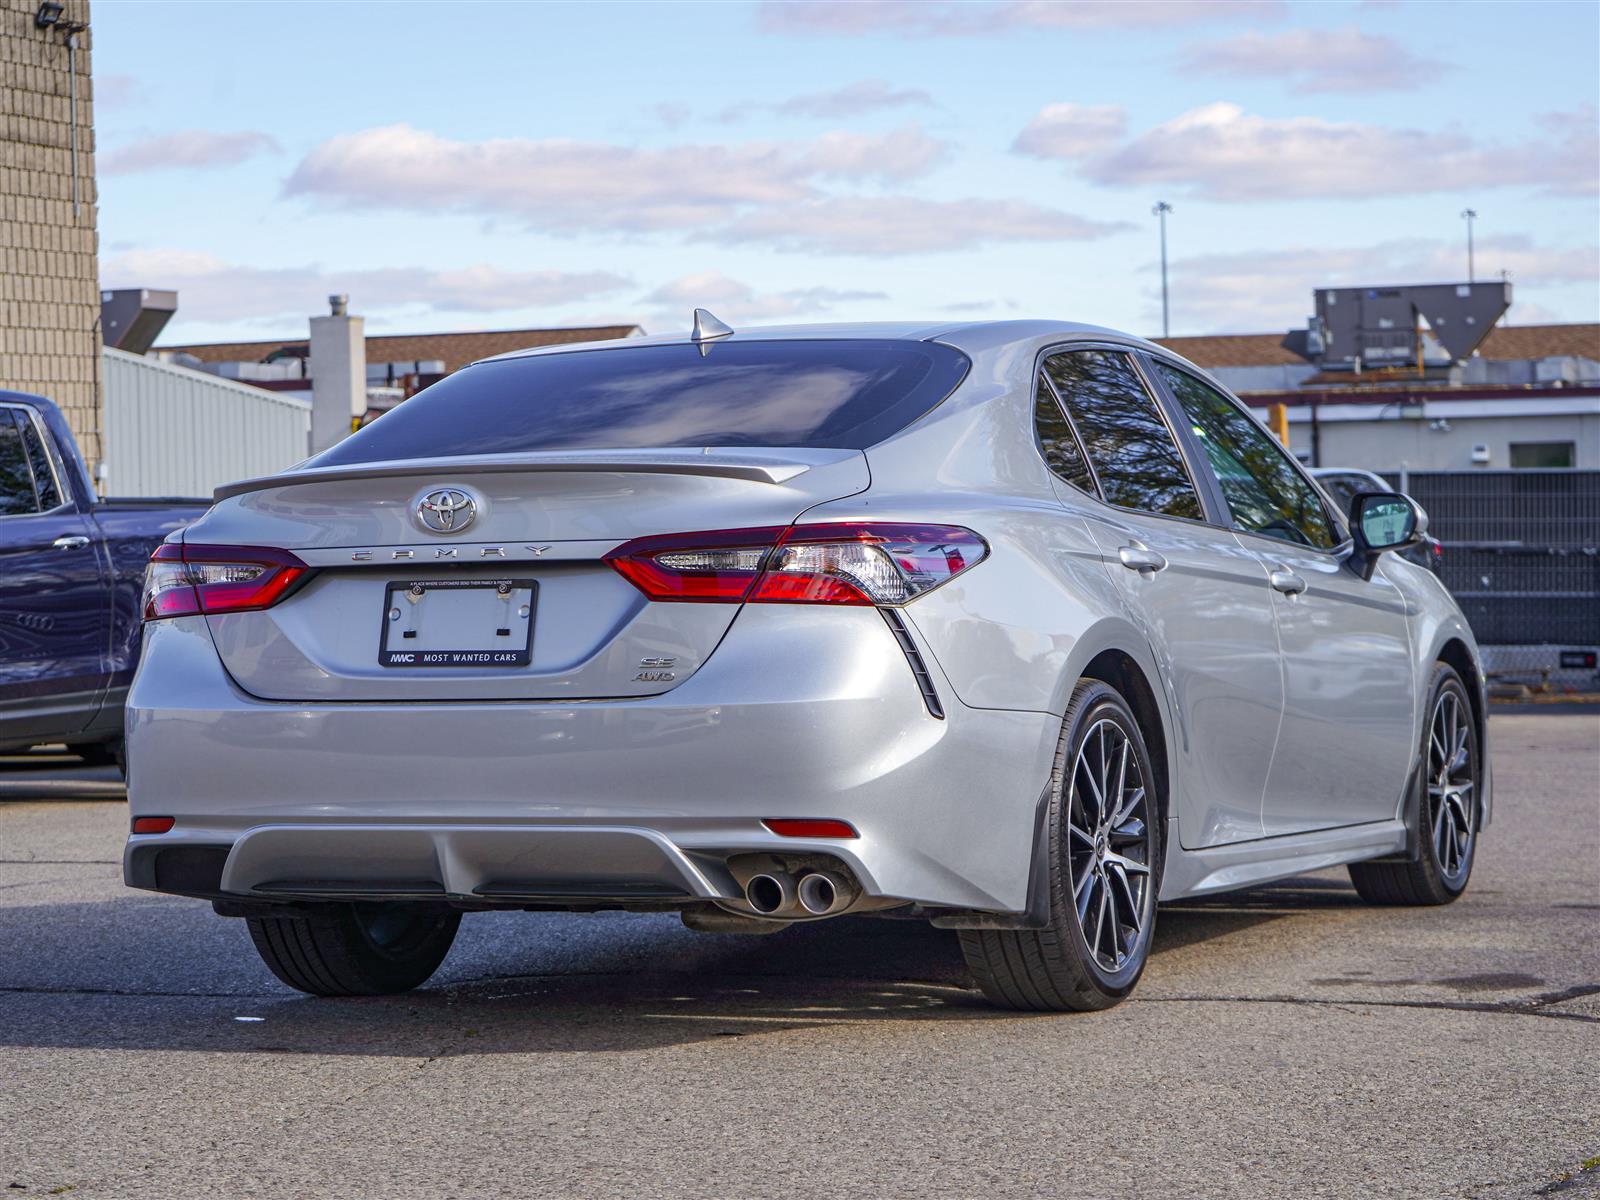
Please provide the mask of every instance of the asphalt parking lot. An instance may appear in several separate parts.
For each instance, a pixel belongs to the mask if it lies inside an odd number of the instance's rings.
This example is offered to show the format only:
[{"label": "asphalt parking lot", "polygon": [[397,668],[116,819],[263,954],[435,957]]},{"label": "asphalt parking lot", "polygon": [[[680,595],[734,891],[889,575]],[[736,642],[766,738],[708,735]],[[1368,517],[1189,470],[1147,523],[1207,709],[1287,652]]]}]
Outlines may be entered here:
[{"label": "asphalt parking lot", "polygon": [[1499,808],[1466,898],[1445,910],[1364,908],[1338,870],[1243,894],[1162,908],[1154,956],[1134,1000],[1102,1015],[1020,1016],[988,1010],[968,987],[953,935],[908,922],[844,920],[762,939],[694,934],[670,917],[471,915],[441,973],[425,991],[392,1000],[309,1000],[280,987],[252,953],[243,923],[214,917],[207,905],[125,891],[117,864],[127,814],[112,776],[39,755],[0,761],[0,1195],[84,1197],[875,1196],[1467,1197],[1600,1196],[1600,1170],[1581,1170],[1600,1146],[1600,716],[1497,715],[1492,726]]}]

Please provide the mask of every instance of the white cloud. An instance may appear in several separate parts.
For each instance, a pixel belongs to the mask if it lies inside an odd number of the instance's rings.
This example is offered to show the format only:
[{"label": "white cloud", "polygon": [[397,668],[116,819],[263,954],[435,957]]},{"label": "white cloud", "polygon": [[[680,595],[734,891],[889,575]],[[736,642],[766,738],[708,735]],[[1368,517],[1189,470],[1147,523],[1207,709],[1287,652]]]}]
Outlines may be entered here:
[{"label": "white cloud", "polygon": [[1010,299],[987,299],[947,303],[938,306],[938,311],[959,315],[973,316],[1000,311],[1015,311],[1021,307],[1017,301]]},{"label": "white cloud", "polygon": [[418,266],[335,271],[315,265],[264,268],[232,264],[209,254],[176,249],[130,250],[102,262],[102,286],[174,287],[179,293],[180,319],[193,323],[220,323],[303,318],[324,310],[329,293],[349,293],[356,312],[376,312],[412,307],[435,312],[480,313],[551,307],[613,294],[629,286],[628,278],[609,272],[507,271],[485,265],[438,270]]},{"label": "white cloud", "polygon": [[[1410,238],[1361,247],[1305,247],[1281,250],[1206,254],[1174,259],[1171,269],[1174,325],[1183,333],[1269,331],[1302,325],[1313,304],[1312,290],[1320,287],[1452,282],[1466,278],[1465,242]],[[1478,279],[1496,279],[1502,270],[1508,271],[1515,290],[1575,284],[1589,284],[1600,298],[1600,246],[1556,247],[1540,245],[1522,234],[1480,237],[1475,248]],[[1538,315],[1514,300],[1512,320],[1532,324]],[[1158,286],[1152,282],[1146,293],[1157,313]]]},{"label": "white cloud", "polygon": [[940,201],[904,196],[834,194],[821,187],[827,181],[903,183],[927,172],[946,155],[948,146],[913,126],[882,134],[832,132],[802,141],[683,146],[653,150],[581,142],[504,139],[478,143],[451,141],[404,125],[335,137],[316,149],[299,165],[286,188],[290,193],[317,196],[345,206],[512,216],[544,230],[625,232],[680,231],[696,239],[730,243],[764,242],[784,249],[830,253],[895,254],[958,249],[997,242],[1079,240],[1098,237],[1126,228],[1016,201],[975,199]]},{"label": "white cloud", "polygon": [[1362,93],[1414,90],[1449,70],[1446,64],[1417,55],[1393,38],[1349,30],[1299,29],[1271,33],[1249,32],[1233,38],[1194,46],[1184,57],[1183,64],[1188,70],[1245,78],[1279,78],[1289,81],[1296,91],[1314,93]]},{"label": "white cloud", "polygon": [[[1511,146],[1481,142],[1462,132],[1391,128],[1310,117],[1272,118],[1251,115],[1235,104],[1218,102],[1187,112],[1109,149],[1082,157],[1080,171],[1092,181],[1109,185],[1178,187],[1206,200],[1245,201],[1324,197],[1352,198],[1517,186],[1541,186],[1556,192],[1583,194],[1595,192],[1600,176],[1600,142],[1593,108],[1543,118],[1542,123],[1557,139],[1543,144],[1529,139]],[[1049,157],[1072,157],[1073,153],[1054,153],[1043,138],[1027,150]],[[1082,155],[1082,149],[1069,140],[1065,150]]]},{"label": "white cloud", "polygon": [[118,111],[144,104],[150,99],[149,90],[142,80],[130,74],[107,73],[95,75],[93,79],[93,98],[96,109],[102,111]]},{"label": "white cloud", "polygon": [[255,131],[220,132],[189,130],[139,140],[100,155],[97,168],[101,174],[120,174],[176,168],[209,168],[235,165],[263,153],[276,153],[282,150],[275,139],[266,133]]},{"label": "white cloud", "polygon": [[1066,103],[1048,105],[1018,134],[1012,150],[1037,157],[1070,159],[1086,156],[1114,145],[1125,134],[1127,119],[1124,110],[1115,106],[1089,106]]},{"label": "white cloud", "polygon": [[727,121],[737,120],[756,112],[765,112],[783,116],[829,119],[843,119],[891,108],[933,105],[932,95],[921,89],[896,89],[882,79],[867,79],[837,89],[800,95],[772,103],[749,101],[729,107],[719,114],[719,119]]},{"label": "white cloud", "polygon": [[545,229],[634,231],[705,228],[750,207],[798,202],[818,195],[816,180],[825,176],[865,180],[902,180],[927,169],[943,153],[943,144],[911,127],[884,135],[830,134],[809,141],[687,145],[653,149],[566,140],[495,139],[479,142],[455,141],[402,124],[337,136],[321,144],[303,159],[286,184],[288,194],[314,196],[348,207],[462,212],[516,217]]},{"label": "white cloud", "polygon": [[642,302],[656,310],[651,319],[651,327],[670,328],[687,327],[693,307],[704,307],[714,310],[717,316],[735,326],[822,314],[842,303],[888,299],[885,292],[835,289],[821,285],[762,294],[745,283],[714,271],[686,275],[662,285],[644,297]]},{"label": "white cloud", "polygon": [[946,156],[949,148],[947,144],[930,137],[916,127],[908,127],[883,135],[831,132],[817,137],[807,151],[803,160],[810,173],[848,179],[874,178],[886,181],[903,181],[924,174]]},{"label": "white cloud", "polygon": [[901,196],[839,197],[755,211],[706,236],[721,242],[767,242],[782,250],[861,255],[891,255],[961,250],[999,242],[1047,242],[1096,239],[1130,228],[1126,223],[1095,222],[1066,212],[1017,201],[974,199],[940,201]]},{"label": "white cloud", "polygon": [[691,109],[686,105],[680,102],[661,102],[653,105],[650,111],[661,124],[668,128],[675,129],[685,123],[692,114]]},{"label": "white cloud", "polygon": [[928,36],[957,36],[1013,30],[1092,29],[1145,29],[1244,19],[1281,19],[1287,7],[1281,0],[1012,0],[1008,2],[973,3],[949,0],[769,0],[760,9],[761,26],[769,31],[857,35],[888,32]]}]

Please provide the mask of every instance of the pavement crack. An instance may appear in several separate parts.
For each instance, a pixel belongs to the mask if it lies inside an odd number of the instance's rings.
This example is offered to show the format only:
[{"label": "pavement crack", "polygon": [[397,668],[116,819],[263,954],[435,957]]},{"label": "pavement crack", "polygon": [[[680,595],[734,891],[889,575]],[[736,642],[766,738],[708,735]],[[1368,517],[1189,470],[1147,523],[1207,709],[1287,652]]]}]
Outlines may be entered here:
[{"label": "pavement crack", "polygon": [[7,884],[0,884],[0,891],[18,888],[47,886],[51,884],[71,882],[64,878],[48,878]]},{"label": "pavement crack", "polygon": [[1593,995],[1600,995],[1600,984],[1594,985],[1578,985],[1557,991],[1542,993],[1530,999],[1527,1003],[1532,1007],[1539,1008]]},{"label": "pavement crack", "polygon": [[1557,993],[1549,993],[1526,1000],[1479,1002],[1436,1000],[1368,1000],[1346,998],[1311,998],[1283,996],[1213,996],[1195,995],[1151,997],[1135,995],[1129,999],[1134,1003],[1204,1003],[1273,1004],[1308,1007],[1425,1009],[1503,1015],[1527,1016],[1600,1024],[1600,1016],[1583,1013],[1546,1011],[1545,1006],[1578,996],[1592,994],[1600,989],[1584,987]]},{"label": "pavement crack", "polygon": [[75,987],[0,985],[0,994],[71,996],[100,996],[160,999],[214,999],[247,1000],[254,999],[277,1000],[284,998],[284,994],[277,992],[210,992],[188,991],[153,991],[130,989]]},{"label": "pavement crack", "polygon": [[120,860],[46,859],[29,858],[31,859],[0,859],[0,865],[120,865]]}]

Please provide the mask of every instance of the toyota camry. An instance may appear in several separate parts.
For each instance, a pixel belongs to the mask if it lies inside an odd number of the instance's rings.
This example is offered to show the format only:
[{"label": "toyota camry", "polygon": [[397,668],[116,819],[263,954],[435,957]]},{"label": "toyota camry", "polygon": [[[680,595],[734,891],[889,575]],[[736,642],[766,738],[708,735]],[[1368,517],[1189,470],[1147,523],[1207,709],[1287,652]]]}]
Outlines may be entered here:
[{"label": "toyota camry", "polygon": [[1251,412],[1208,375],[1155,344],[1096,327],[1052,322],[822,326],[736,331],[698,311],[692,333],[516,353],[468,366],[295,469],[221,488],[208,514],[157,550],[147,572],[144,657],[127,706],[132,829],[123,862],[128,885],[211,901],[220,915],[245,919],[264,963],[287,985],[322,996],[394,992],[421,985],[442,962],[464,914],[491,910],[672,912],[697,931],[763,933],[846,914],[921,918],[956,934],[978,984],[993,1002],[1018,1009],[1099,1009],[1129,994],[1147,963],[1160,901],[1204,895],[1344,863],[1360,896],[1381,905],[1441,905],[1465,889],[1491,803],[1481,669],[1471,630],[1435,576],[1392,554],[1423,537],[1427,518],[1404,494],[1366,491],[1341,512]]}]

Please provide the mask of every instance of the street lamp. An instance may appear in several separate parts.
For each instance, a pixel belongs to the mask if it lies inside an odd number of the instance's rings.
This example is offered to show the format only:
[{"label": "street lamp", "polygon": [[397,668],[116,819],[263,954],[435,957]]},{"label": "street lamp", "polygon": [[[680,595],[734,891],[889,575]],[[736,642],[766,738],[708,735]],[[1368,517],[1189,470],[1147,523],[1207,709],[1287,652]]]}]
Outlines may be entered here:
[{"label": "street lamp", "polygon": [[1174,210],[1168,202],[1160,201],[1152,209],[1152,214],[1158,216],[1160,229],[1160,246],[1163,328],[1163,337],[1170,337],[1166,224],[1166,215]]},{"label": "street lamp", "polygon": [[1466,208],[1459,215],[1466,221],[1467,231],[1468,265],[1468,280],[1470,285],[1475,281],[1474,264],[1474,252],[1473,223],[1478,216],[1475,210],[1471,208]]}]

